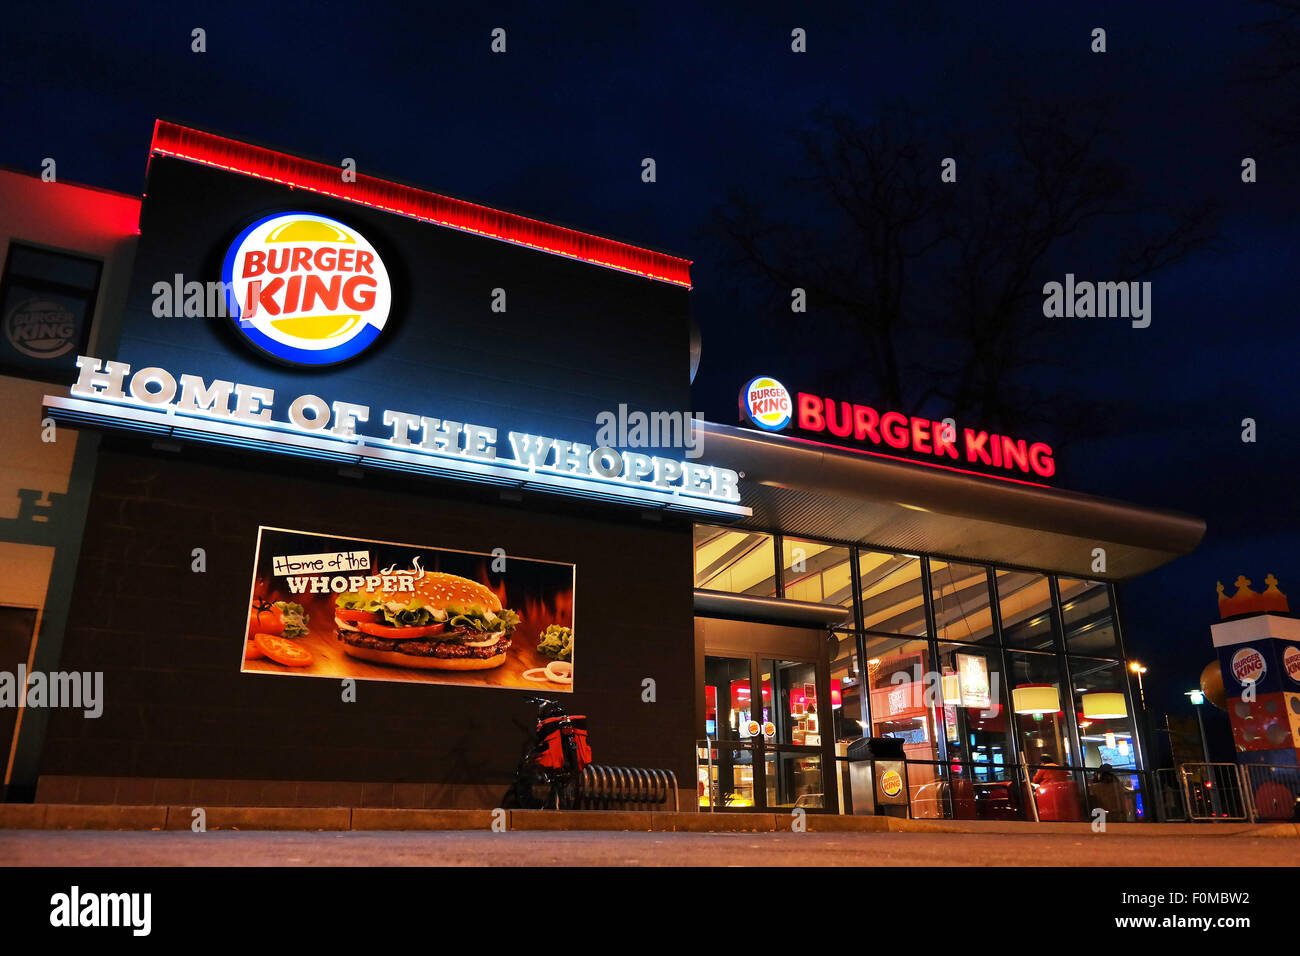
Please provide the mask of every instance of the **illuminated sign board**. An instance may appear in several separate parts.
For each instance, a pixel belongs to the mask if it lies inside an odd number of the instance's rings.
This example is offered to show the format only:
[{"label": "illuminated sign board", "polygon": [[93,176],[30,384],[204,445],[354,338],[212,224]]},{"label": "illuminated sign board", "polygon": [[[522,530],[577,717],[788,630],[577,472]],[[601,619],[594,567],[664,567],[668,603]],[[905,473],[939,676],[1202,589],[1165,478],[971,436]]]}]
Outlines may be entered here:
[{"label": "illuminated sign board", "polygon": [[989,673],[987,663],[983,656],[972,654],[955,654],[955,660],[959,676],[960,698],[961,706],[987,711],[991,708],[991,691]]},{"label": "illuminated sign board", "polygon": [[333,365],[355,357],[374,343],[387,321],[391,304],[390,280],[383,261],[373,246],[355,229],[329,217],[293,211],[266,217],[245,228],[229,247],[224,258],[222,276],[227,292],[229,309],[240,334],[261,353],[291,364],[311,366]]},{"label": "illuminated sign board", "polygon": [[[66,397],[45,396],[45,406],[55,418],[174,437],[388,469],[515,486],[709,515],[748,516],[751,510],[740,504],[739,476],[731,469],[510,430],[499,440],[498,428],[447,420],[395,409],[373,410],[368,405],[326,400],[314,394],[295,395],[287,402],[272,389],[146,367],[133,372],[127,363],[77,356],[79,376]],[[358,433],[359,424],[383,429],[383,434]]]},{"label": "illuminated sign board", "polygon": [[925,463],[961,468],[971,467],[992,473],[1007,472],[1030,479],[1053,477],[1056,469],[1051,445],[956,425],[952,420],[938,421],[891,411],[881,412],[872,407],[804,392],[792,393],[770,376],[751,379],[741,394],[741,418],[766,431],[779,431],[788,428],[805,435],[844,440],[869,447],[890,457],[897,453]]},{"label": "illuminated sign board", "polygon": [[750,421],[756,426],[765,430],[775,431],[785,428],[791,420],[791,399],[788,390],[780,383],[769,377],[757,377],[747,384],[741,395],[742,406]]}]

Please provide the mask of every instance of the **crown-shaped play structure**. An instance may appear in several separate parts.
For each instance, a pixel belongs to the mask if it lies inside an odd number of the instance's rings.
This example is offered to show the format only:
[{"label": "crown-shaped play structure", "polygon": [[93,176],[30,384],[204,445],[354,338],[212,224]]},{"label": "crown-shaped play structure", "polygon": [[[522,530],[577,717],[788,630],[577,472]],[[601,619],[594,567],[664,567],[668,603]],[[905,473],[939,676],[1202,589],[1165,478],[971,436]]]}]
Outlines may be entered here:
[{"label": "crown-shaped play structure", "polygon": [[1236,592],[1231,598],[1226,596],[1222,582],[1217,582],[1218,603],[1221,620],[1244,615],[1274,612],[1279,613],[1289,613],[1289,606],[1287,598],[1278,588],[1278,581],[1271,573],[1265,577],[1266,589],[1261,593],[1250,590],[1251,581],[1242,575],[1235,580]]}]

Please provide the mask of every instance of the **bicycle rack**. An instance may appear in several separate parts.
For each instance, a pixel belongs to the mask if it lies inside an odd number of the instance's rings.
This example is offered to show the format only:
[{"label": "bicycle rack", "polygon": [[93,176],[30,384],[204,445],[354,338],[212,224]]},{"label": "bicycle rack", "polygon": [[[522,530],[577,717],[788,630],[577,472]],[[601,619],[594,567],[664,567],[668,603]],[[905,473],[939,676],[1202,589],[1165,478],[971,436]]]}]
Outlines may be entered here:
[{"label": "bicycle rack", "polygon": [[667,806],[671,799],[674,811],[681,809],[676,776],[671,770],[609,766],[592,764],[583,769],[579,784],[578,803],[579,809],[649,809]]}]

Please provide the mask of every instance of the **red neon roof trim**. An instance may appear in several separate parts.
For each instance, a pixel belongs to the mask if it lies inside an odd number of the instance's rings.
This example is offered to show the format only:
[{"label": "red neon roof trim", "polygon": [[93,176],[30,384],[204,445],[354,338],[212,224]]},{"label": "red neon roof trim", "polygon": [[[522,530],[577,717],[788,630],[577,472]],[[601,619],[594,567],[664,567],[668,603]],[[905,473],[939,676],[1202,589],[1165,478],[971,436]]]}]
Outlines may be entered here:
[{"label": "red neon roof trim", "polygon": [[150,155],[167,156],[222,169],[387,211],[406,217],[689,288],[691,261],[680,258],[358,173],[355,182],[342,182],[339,168],[159,120],[155,126]]}]

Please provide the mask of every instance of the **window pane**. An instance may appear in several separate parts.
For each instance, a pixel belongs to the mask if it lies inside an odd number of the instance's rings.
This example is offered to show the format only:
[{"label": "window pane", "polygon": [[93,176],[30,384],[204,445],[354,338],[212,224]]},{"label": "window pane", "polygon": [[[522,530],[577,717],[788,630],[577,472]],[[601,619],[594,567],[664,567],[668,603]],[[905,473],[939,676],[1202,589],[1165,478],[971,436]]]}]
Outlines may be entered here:
[{"label": "window pane", "polygon": [[865,629],[887,633],[926,636],[926,627],[920,559],[913,555],[872,552],[863,551],[859,556],[859,568],[862,591],[862,604]]},{"label": "window pane", "polygon": [[848,548],[799,539],[785,538],[782,542],[785,595],[787,599],[852,607],[852,590],[850,553]]},{"label": "window pane", "polygon": [[1010,652],[1007,656],[1011,671],[1008,682],[1011,686],[1013,719],[1021,749],[1022,760],[1034,773],[1040,766],[1061,765],[1075,765],[1070,745],[1067,716],[1063,708],[1069,701],[1063,701],[1061,693],[1058,660],[1055,656]]},{"label": "window pane", "polygon": [[715,740],[743,740],[750,737],[748,725],[753,716],[750,669],[750,661],[746,658],[705,657],[705,736]]},{"label": "window pane", "polygon": [[1104,583],[1062,578],[1058,582],[1068,653],[1102,657],[1119,657],[1114,615],[1108,588]]},{"label": "window pane", "polygon": [[706,589],[768,597],[775,596],[775,550],[772,536],[760,533],[734,530],[697,524],[694,529],[695,561],[695,588]]},{"label": "window pane", "polygon": [[1121,663],[1076,660],[1070,661],[1071,675],[1074,683],[1075,701],[1084,766],[1090,768],[1100,768],[1107,764],[1114,769],[1137,769],[1132,722],[1124,693],[1125,672]]},{"label": "window pane", "polygon": [[44,280],[74,287],[83,291],[94,291],[99,280],[100,265],[98,261],[11,243],[7,269],[10,276]]},{"label": "window pane", "polygon": [[931,562],[931,583],[937,632],[936,636],[942,640],[965,642],[993,641],[994,637],[986,568],[980,566],[947,563],[933,558]]},{"label": "window pane", "polygon": [[950,816],[957,819],[1026,820],[1026,792],[1019,769],[1012,765],[1004,766],[974,765],[951,762],[948,769]]},{"label": "window pane", "polygon": [[697,747],[697,794],[700,807],[709,807],[714,801],[722,808],[754,807],[753,772],[753,748],[751,743],[710,743],[703,747]]},{"label": "window pane", "polygon": [[998,570],[996,574],[1004,644],[1009,647],[1034,650],[1055,651],[1057,646],[1049,583],[1046,576],[1030,572]]},{"label": "window pane", "polygon": [[765,756],[767,807],[796,807],[806,809],[823,809],[826,805],[822,776],[821,757],[817,754],[766,751]]},{"label": "window pane", "polygon": [[999,775],[1014,762],[1009,737],[1011,727],[1006,688],[1001,672],[1000,654],[996,649],[942,643],[938,648],[943,706],[942,721],[950,760],[968,766],[967,775],[976,780],[1001,779]]},{"label": "window pane", "polygon": [[6,277],[0,299],[0,325],[4,326],[0,339],[0,368],[4,373],[54,382],[72,383],[76,377],[75,357],[84,350],[93,312],[93,298],[90,294],[54,290],[40,283],[17,279],[11,275]]},{"label": "window pane", "polygon": [[[773,734],[768,737],[769,742],[777,745],[820,746],[822,730],[821,722],[822,716],[817,696],[815,666],[811,663],[764,659],[761,663],[762,667],[763,722],[772,722]],[[776,696],[771,696],[774,687]]]},{"label": "window pane", "polygon": [[889,736],[903,739],[906,758],[910,760],[936,760],[938,756],[934,730],[935,692],[926,693],[925,675],[931,671],[927,641],[869,635],[866,640],[868,682],[869,686],[873,736]]},{"label": "window pane", "polygon": [[853,633],[838,633],[838,649],[830,666],[831,703],[834,725],[834,738],[838,743],[855,740],[864,735],[862,720],[862,682],[856,648],[856,639]]}]

